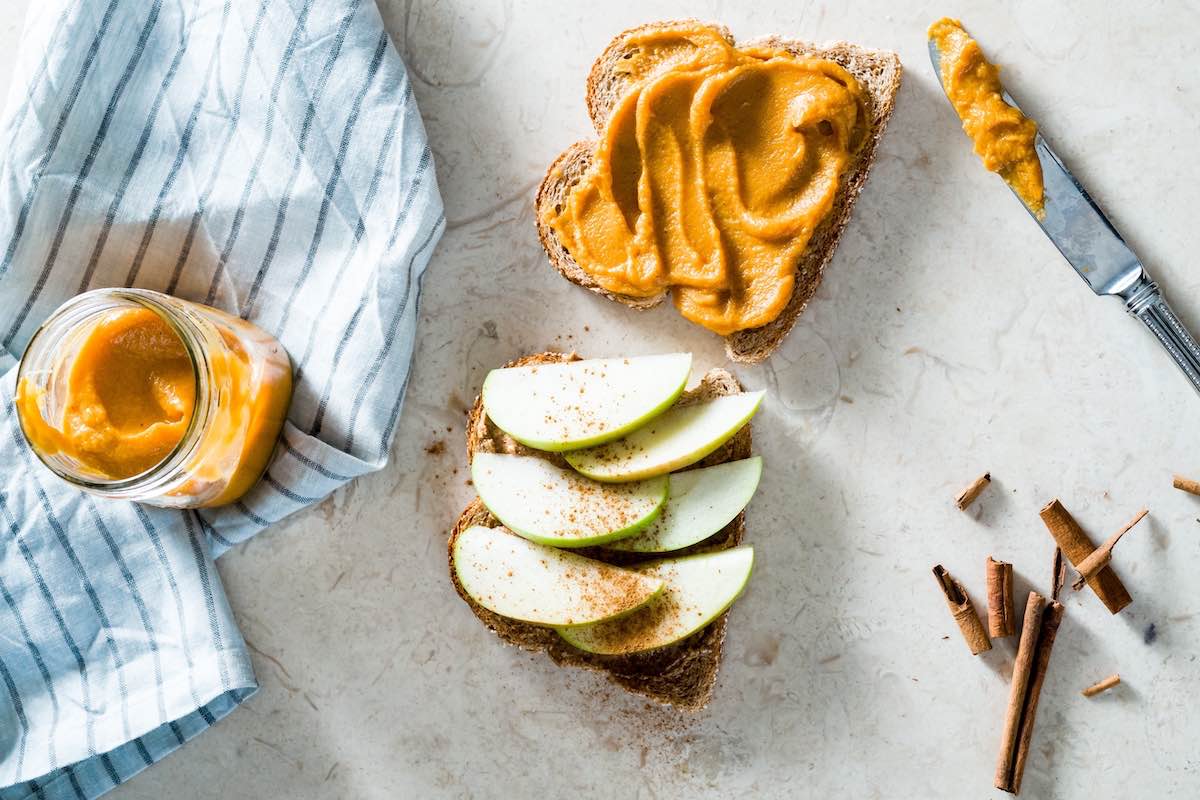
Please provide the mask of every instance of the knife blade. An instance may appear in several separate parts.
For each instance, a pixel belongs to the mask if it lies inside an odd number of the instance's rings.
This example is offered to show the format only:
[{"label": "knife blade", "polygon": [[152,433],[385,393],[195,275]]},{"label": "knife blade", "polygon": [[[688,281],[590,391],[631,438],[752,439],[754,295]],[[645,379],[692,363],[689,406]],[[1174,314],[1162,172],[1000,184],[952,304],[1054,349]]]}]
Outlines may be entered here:
[{"label": "knife blade", "polygon": [[[1035,151],[1042,166],[1044,186],[1044,215],[1040,217],[1022,204],[1074,270],[1095,294],[1116,296],[1124,301],[1128,312],[1142,321],[1164,348],[1191,383],[1195,391],[1200,392],[1200,346],[1162,296],[1161,291],[1119,232],[1050,146],[1039,130],[1035,138]],[[942,78],[940,51],[932,38],[928,43],[931,61],[940,85]],[[1015,100],[1005,91],[1002,96],[1005,102],[1020,110]]]}]

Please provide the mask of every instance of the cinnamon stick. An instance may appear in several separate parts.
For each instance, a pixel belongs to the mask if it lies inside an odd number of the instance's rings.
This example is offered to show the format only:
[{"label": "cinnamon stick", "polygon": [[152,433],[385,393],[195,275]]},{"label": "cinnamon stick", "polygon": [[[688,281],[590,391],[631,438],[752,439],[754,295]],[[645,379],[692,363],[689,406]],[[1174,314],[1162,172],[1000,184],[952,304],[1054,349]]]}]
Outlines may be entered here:
[{"label": "cinnamon stick", "polygon": [[986,564],[986,575],[988,598],[988,632],[992,638],[1014,635],[1016,629],[1013,602],[1013,568],[1012,563],[997,561],[989,555]]},{"label": "cinnamon stick", "polygon": [[961,510],[966,510],[979,496],[989,484],[991,480],[990,472],[985,472],[964,489],[957,495],[955,500],[957,507]]},{"label": "cinnamon stick", "polygon": [[1081,694],[1085,697],[1092,697],[1108,690],[1120,684],[1121,679],[1119,674],[1115,673],[1082,690]]},{"label": "cinnamon stick", "polygon": [[991,649],[991,642],[974,606],[962,585],[956,580],[939,564],[932,569],[943,592],[947,604],[972,654],[975,655]]},{"label": "cinnamon stick", "polygon": [[1052,650],[1065,610],[1061,603],[1051,602],[1043,616],[1041,633],[1039,637],[1036,661],[1030,680],[1025,713],[1022,720],[1021,729],[1013,774],[1014,784],[1013,794],[1019,793],[1025,767],[1031,745],[1033,732],[1040,695],[1045,679]]},{"label": "cinnamon stick", "polygon": [[1040,636],[1046,600],[1032,591],[1029,596],[1010,687],[1010,695],[1006,709],[1001,739],[1001,748],[997,763],[994,785],[1003,790],[1016,793],[1015,768],[1016,752],[1019,745],[1021,720],[1024,714],[1030,679],[1033,671],[1037,641]]},{"label": "cinnamon stick", "polygon": [[1190,479],[1176,473],[1173,477],[1173,487],[1195,495],[1200,495],[1200,481]]},{"label": "cinnamon stick", "polygon": [[1056,546],[1052,570],[1052,588],[1051,599],[1057,601],[1064,585],[1066,581],[1066,565],[1061,548]]},{"label": "cinnamon stick", "polygon": [[1093,577],[1111,561],[1112,549],[1121,538],[1148,514],[1148,509],[1143,508],[1124,527],[1114,534],[1077,566],[1080,576],[1072,585],[1073,590],[1078,591],[1082,588],[1087,578]]},{"label": "cinnamon stick", "polygon": [[1030,592],[1014,669],[994,784],[998,789],[1015,794],[1019,793],[1024,770],[1030,748],[1040,693],[1045,677],[1052,649],[1064,611],[1062,604],[1052,601],[1047,605],[1045,598],[1035,592]]},{"label": "cinnamon stick", "polygon": [[[1057,498],[1046,505],[1040,512],[1042,520],[1068,560],[1077,567],[1096,549],[1082,529]],[[1116,614],[1133,600],[1110,564],[1106,565],[1086,581],[1112,614]]]}]

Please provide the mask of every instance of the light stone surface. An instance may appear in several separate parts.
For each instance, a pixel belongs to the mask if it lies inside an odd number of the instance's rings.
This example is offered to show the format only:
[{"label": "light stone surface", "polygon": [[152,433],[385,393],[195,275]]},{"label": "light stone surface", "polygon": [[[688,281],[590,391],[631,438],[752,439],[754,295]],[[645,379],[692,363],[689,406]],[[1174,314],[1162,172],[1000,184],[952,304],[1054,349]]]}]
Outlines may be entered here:
[{"label": "light stone surface", "polygon": [[[1023,797],[1198,797],[1200,718],[1194,710],[1200,636],[1200,500],[1170,488],[1173,470],[1200,477],[1198,397],[1118,301],[1093,298],[998,180],[980,167],[929,69],[923,34],[928,22],[947,12],[962,17],[1004,69],[1011,88],[1145,259],[1185,320],[1200,328],[1200,275],[1194,268],[1200,177],[1194,146],[1200,115],[1194,56],[1200,12],[1183,4],[807,2],[383,2],[384,17],[416,80],[450,221],[425,281],[416,367],[390,465],[223,557],[219,565],[263,688],[242,710],[111,796],[115,798],[431,798],[602,797],[647,798],[1001,797],[991,783],[1015,640],[974,659],[963,644],[928,570],[939,561],[962,580],[982,608],[987,554],[1015,563],[1019,607],[1031,585],[1047,592],[1053,547],[1036,511],[1057,494],[1098,541],[1146,503],[1152,515],[1118,545],[1115,563],[1136,601],[1114,619],[1090,592],[1071,593],[1043,696]],[[722,363],[718,341],[663,308],[640,315],[564,283],[547,265],[532,228],[531,195],[547,164],[569,143],[590,133],[582,98],[586,69],[614,33],[641,22],[685,16],[719,19],[745,38],[770,32],[898,50],[906,66],[905,83],[877,162],[823,285],[796,329],[767,366],[736,370],[748,385],[771,389],[755,433],[768,470],[748,517],[758,572],[732,614],[724,666],[711,707],[682,723],[601,681],[501,645],[467,610],[446,579],[445,532],[472,493],[464,481],[463,414],[487,369],[526,351],[569,346],[591,355],[693,350],[701,368]],[[0,80],[7,81],[24,1],[0,23]],[[968,514],[953,507],[956,491],[985,469],[996,479]],[[1089,701],[1078,691],[1117,670],[1120,688]]]}]

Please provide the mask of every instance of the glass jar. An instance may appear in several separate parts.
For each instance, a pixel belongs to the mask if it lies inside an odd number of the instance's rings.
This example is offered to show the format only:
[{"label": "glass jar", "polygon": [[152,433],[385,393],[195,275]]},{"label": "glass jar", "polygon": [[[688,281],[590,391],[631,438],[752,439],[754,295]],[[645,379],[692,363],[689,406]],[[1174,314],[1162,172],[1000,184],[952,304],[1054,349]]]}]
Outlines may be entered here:
[{"label": "glass jar", "polygon": [[95,495],[175,508],[214,506],[234,502],[255,484],[267,466],[286,415],[293,390],[290,358],[277,340],[254,325],[217,309],[151,291],[136,289],[99,289],[74,297],[57,309],[36,332],[25,350],[18,371],[17,407],[22,430],[38,458],[61,479]]}]

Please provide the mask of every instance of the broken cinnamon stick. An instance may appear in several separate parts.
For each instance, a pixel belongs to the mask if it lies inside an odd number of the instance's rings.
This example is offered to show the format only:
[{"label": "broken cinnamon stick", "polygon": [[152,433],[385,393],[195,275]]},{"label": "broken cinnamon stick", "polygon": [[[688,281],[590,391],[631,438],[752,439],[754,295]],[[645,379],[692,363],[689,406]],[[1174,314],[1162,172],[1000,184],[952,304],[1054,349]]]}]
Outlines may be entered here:
[{"label": "broken cinnamon stick", "polygon": [[[1056,497],[1040,511],[1041,518],[1066,558],[1076,567],[1097,549],[1060,501]],[[1096,574],[1085,580],[1113,615],[1117,613],[1132,602],[1132,598],[1110,565],[1105,565]]]},{"label": "broken cinnamon stick", "polygon": [[1137,515],[1121,529],[1114,534],[1090,555],[1077,565],[1080,576],[1072,585],[1073,590],[1078,591],[1082,588],[1087,578],[1093,577],[1111,561],[1112,550],[1121,537],[1130,530],[1148,514],[1148,509],[1144,508],[1139,511]]},{"label": "broken cinnamon stick", "polygon": [[988,604],[988,631],[991,638],[1010,636],[1016,632],[1013,602],[1013,568],[1012,563],[997,561],[989,555],[986,564],[986,573]]},{"label": "broken cinnamon stick", "polygon": [[973,604],[962,585],[956,580],[939,564],[932,569],[942,590],[949,608],[972,654],[975,655],[991,649],[991,642]]},{"label": "broken cinnamon stick", "polygon": [[1195,495],[1200,495],[1200,481],[1190,479],[1176,473],[1173,477],[1173,487]]},{"label": "broken cinnamon stick", "polygon": [[1035,592],[1030,592],[1014,669],[994,784],[998,789],[1018,795],[1031,743],[1038,704],[1052,649],[1064,611],[1064,605],[1052,601],[1047,605],[1045,598]]},{"label": "broken cinnamon stick", "polygon": [[1120,684],[1121,679],[1119,674],[1115,673],[1082,690],[1081,694],[1085,697],[1092,697],[1108,690]]},{"label": "broken cinnamon stick", "polygon": [[966,510],[981,494],[991,481],[990,472],[986,472],[977,478],[969,485],[958,494],[955,501],[957,506],[960,510]]},{"label": "broken cinnamon stick", "polygon": [[1066,565],[1061,548],[1056,546],[1052,570],[1052,588],[1051,599],[1057,601],[1064,585],[1066,581]]}]

